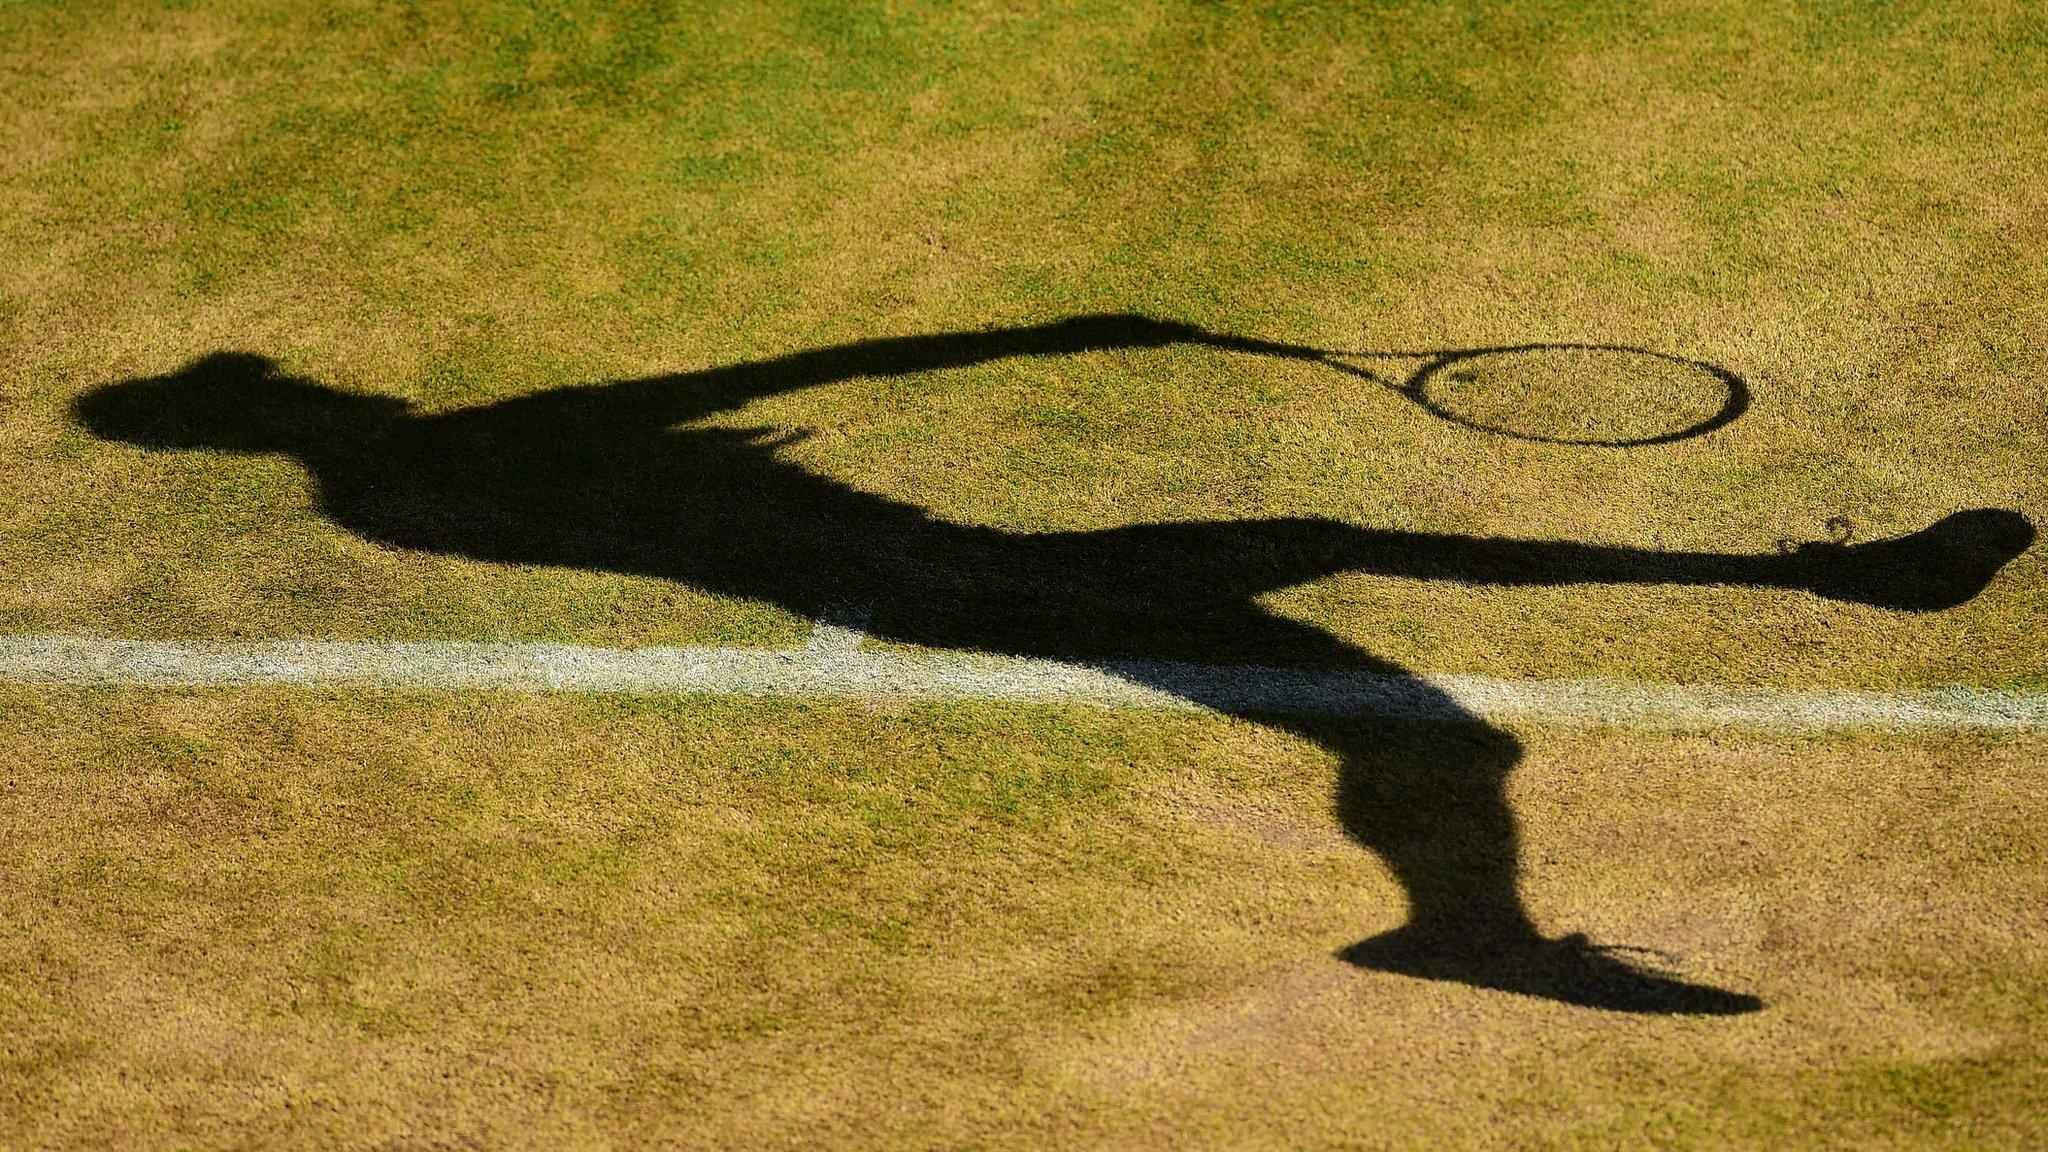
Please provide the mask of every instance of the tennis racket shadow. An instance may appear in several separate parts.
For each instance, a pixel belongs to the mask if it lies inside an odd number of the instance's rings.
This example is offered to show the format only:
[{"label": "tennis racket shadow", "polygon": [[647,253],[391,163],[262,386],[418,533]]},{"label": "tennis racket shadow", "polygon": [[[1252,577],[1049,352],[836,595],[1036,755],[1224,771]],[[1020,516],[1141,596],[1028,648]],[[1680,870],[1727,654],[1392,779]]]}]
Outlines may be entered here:
[{"label": "tennis racket shadow", "polygon": [[[1472,431],[1532,443],[1595,448],[1639,448],[1673,444],[1701,437],[1730,425],[1748,412],[1752,399],[1748,384],[1740,375],[1712,363],[1637,346],[1616,343],[1556,341],[1413,350],[1339,350],[1203,332],[1189,341],[1228,351],[1313,363],[1366,382],[1410,402],[1441,421]],[[1470,383],[1482,369],[1568,357],[1598,357],[1634,367],[1657,369],[1688,384],[1690,412],[1676,414],[1653,430],[1566,433],[1519,425],[1511,418],[1486,416],[1453,400],[1458,385]],[[1531,390],[1529,396],[1505,398],[1508,411],[1535,409],[1554,399]],[[1623,400],[1606,401],[1611,415],[1639,416]]]}]

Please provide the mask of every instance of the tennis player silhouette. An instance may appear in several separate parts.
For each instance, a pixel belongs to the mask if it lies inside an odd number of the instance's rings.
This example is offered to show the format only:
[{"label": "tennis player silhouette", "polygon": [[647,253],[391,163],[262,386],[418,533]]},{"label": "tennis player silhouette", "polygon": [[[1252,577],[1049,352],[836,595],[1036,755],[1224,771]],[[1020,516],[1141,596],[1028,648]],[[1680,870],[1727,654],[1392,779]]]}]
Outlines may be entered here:
[{"label": "tennis player silhouette", "polygon": [[[876,340],[682,374],[559,389],[444,414],[420,415],[400,400],[351,394],[285,375],[262,356],[213,354],[173,374],[106,385],[79,398],[73,416],[97,436],[151,448],[289,454],[311,474],[322,512],[348,531],[381,544],[507,563],[551,565],[653,576],[818,617],[844,605],[862,605],[873,636],[921,645],[1116,665],[1126,679],[1146,660],[1342,667],[1404,677],[1411,674],[1315,627],[1265,611],[1257,597],[1343,571],[1504,586],[1618,582],[1786,588],[1913,613],[1940,610],[1970,600],[2035,534],[2013,511],[1964,510],[1907,537],[1856,545],[1826,543],[1753,555],[1682,552],[1373,529],[1314,517],[1142,524],[1095,531],[1025,533],[947,521],[918,506],[863,491],[783,459],[769,430],[686,425],[772,394],[864,377],[901,376],[1010,358],[1192,344],[1249,354],[1290,355],[1300,351],[1133,316],[1089,316],[1033,327]],[[1383,858],[1408,898],[1408,921],[1340,954],[1360,966],[1618,1010],[1729,1014],[1758,1008],[1755,997],[1689,983],[1578,936],[1545,937],[1518,895],[1517,832],[1503,783],[1522,753],[1516,740],[1415,679],[1413,694],[1437,719],[1243,715],[1320,743],[1341,761],[1335,810],[1350,836]]]}]

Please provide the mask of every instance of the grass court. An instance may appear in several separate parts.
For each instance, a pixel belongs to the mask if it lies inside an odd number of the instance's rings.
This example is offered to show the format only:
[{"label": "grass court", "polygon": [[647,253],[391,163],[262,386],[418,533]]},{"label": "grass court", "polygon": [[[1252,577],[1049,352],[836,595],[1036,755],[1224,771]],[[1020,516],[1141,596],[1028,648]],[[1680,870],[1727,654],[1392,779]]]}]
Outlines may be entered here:
[{"label": "grass court", "polygon": [[[1883,693],[2047,691],[2048,509],[2048,16],[2031,4],[717,4],[233,2],[0,4],[0,634],[206,644],[294,640],[800,650],[820,629],[880,655],[1025,657],[1118,676],[1207,706],[1174,712],[1077,700],[562,692],[352,684],[0,683],[0,1139],[7,1147],[2037,1148],[2048,1109],[2048,730],[1591,725],[1479,716],[1417,676]],[[1159,665],[1351,672],[1410,686],[1437,718],[1293,714],[1192,692]]]}]

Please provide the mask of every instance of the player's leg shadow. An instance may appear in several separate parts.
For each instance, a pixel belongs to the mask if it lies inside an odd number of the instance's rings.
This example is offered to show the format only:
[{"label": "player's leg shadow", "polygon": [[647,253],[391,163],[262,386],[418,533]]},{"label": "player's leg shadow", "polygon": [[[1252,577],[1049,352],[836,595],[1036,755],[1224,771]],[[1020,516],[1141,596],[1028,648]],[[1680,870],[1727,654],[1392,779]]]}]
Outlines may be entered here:
[{"label": "player's leg shadow", "polygon": [[1229,676],[1210,678],[1197,666],[1104,661],[1103,669],[1241,719],[1291,733],[1324,748],[1337,762],[1333,810],[1347,836],[1384,862],[1407,902],[1406,918],[1399,926],[1341,949],[1339,957],[1358,967],[1607,1009],[1640,1013],[1728,1015],[1756,1011],[1763,1003],[1753,996],[1692,983],[1663,970],[1647,950],[1598,946],[1582,935],[1544,936],[1521,895],[1520,833],[1506,794],[1506,782],[1524,754],[1520,740],[1473,713],[1422,677],[1348,646],[1322,630],[1261,612],[1224,614],[1204,621],[1205,629],[1232,650],[1281,667],[1314,669],[1369,685],[1379,703],[1345,711],[1310,700],[1315,707],[1265,708],[1241,698],[1242,686]]},{"label": "player's leg shadow", "polygon": [[1522,753],[1514,736],[1480,722],[1361,720],[1295,721],[1285,725],[1334,751],[1340,760],[1335,807],[1346,832],[1389,865],[1410,903],[1407,923],[1350,946],[1339,955],[1361,967],[1541,997],[1584,1006],[1643,1013],[1736,1014],[1757,1010],[1763,1003],[1754,996],[1687,982],[1645,963],[1645,953],[1599,946],[1578,935],[1546,939],[1530,921],[1518,890],[1520,837],[1503,789]]}]

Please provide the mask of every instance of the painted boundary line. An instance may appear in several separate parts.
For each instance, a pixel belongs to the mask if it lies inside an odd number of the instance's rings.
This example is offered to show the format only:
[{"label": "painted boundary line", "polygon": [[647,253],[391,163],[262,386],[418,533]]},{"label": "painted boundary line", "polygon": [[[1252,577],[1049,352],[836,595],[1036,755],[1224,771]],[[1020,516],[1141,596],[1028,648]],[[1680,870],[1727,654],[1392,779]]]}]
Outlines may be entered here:
[{"label": "painted boundary line", "polygon": [[1084,702],[1104,706],[1314,715],[1368,715],[1429,719],[1479,718],[1652,728],[1899,728],[2048,730],[2048,694],[1963,688],[1891,692],[1694,686],[1607,680],[1513,680],[1467,675],[1394,676],[1344,671],[1134,661],[1091,665],[963,653],[910,654],[861,650],[858,631],[824,625],[802,649],[667,648],[617,649],[531,643],[277,641],[273,642],[157,642],[54,635],[0,636],[0,680],[29,684],[180,687],[265,685],[358,686],[766,697]]}]

